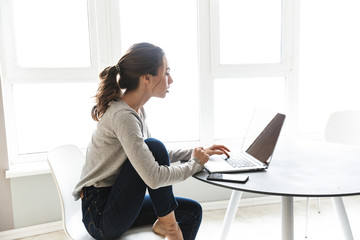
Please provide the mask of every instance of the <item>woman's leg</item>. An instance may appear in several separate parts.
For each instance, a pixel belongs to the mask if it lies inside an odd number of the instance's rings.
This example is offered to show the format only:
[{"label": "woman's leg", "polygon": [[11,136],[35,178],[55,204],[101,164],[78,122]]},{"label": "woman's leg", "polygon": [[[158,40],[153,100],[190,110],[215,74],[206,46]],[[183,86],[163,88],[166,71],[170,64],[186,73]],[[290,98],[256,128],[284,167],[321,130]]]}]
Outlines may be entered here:
[{"label": "woman's leg", "polygon": [[146,191],[146,186],[128,160],[124,164],[122,169],[114,185],[110,188],[96,188],[94,187],[84,188],[84,198],[82,199],[83,217],[83,221],[89,233],[96,239],[108,239],[115,238],[121,235],[130,228],[140,212]]},{"label": "woman's leg", "polygon": [[[162,217],[165,216],[176,209],[178,205],[173,194],[172,186],[171,185],[155,189],[147,188],[153,204],[155,212],[158,217]],[[169,166],[170,165],[168,152],[166,148],[162,142],[156,139],[152,138],[145,139],[145,141],[153,155],[159,165]]]},{"label": "woman's leg", "polygon": [[[150,197],[146,197],[141,211],[134,225],[140,225],[152,223],[156,218],[163,219],[162,217],[166,217],[170,220],[177,221],[182,231],[183,236],[185,240],[195,239],[198,230],[202,219],[202,209],[199,203],[190,199],[182,198],[175,198],[172,190],[172,186],[167,186],[157,189],[148,189]],[[150,138],[145,140],[149,148],[160,165],[170,165],[168,153],[163,143],[155,139]]]},{"label": "woman's leg", "polygon": [[147,187],[136,171],[132,166],[129,160],[127,160],[124,165],[107,198],[107,201],[102,214],[102,220],[100,225],[104,232],[105,237],[110,239],[119,237],[132,226],[133,223],[136,219],[142,207]]},{"label": "woman's leg", "polygon": [[[170,239],[182,240],[183,238],[181,230],[178,225],[175,216],[174,211],[178,206],[172,191],[172,185],[154,189],[148,188],[148,191],[153,204],[154,211],[158,218],[153,225],[154,232]],[[145,140],[145,142],[148,146],[154,157],[159,164],[159,165],[168,166],[170,165],[168,152],[166,148],[163,143],[156,139],[150,138]]]},{"label": "woman's leg", "polygon": [[[99,188],[90,187],[85,189],[88,197],[83,199],[83,221],[90,234],[95,238],[100,239],[115,238],[121,235],[132,226],[139,214],[142,208],[147,187],[131,164],[129,160],[126,160],[113,186],[107,191],[103,191]],[[157,211],[161,214],[166,214],[174,210],[178,206],[172,194],[172,188],[170,186],[154,190],[159,192],[154,194],[158,199],[171,198],[166,202],[162,202]],[[167,151],[163,144],[159,141],[155,139],[144,140],[148,145],[154,156],[156,161],[161,165],[169,165],[169,159]],[[153,206],[151,211],[154,212]],[[171,194],[168,193],[170,190]]]},{"label": "woman's leg", "polygon": [[[147,187],[128,160],[124,164],[118,178],[112,188],[104,188],[104,191],[98,191],[101,189],[93,188],[89,189],[87,200],[83,199],[83,205],[84,223],[90,233],[93,237],[101,239],[114,238],[121,235],[133,225],[152,224],[160,215],[160,218],[173,214],[173,210],[177,208],[178,204],[173,195],[171,186],[160,188],[155,190],[149,189],[152,200],[148,197],[144,198]],[[187,215],[182,206],[179,207],[180,212],[177,220],[182,228],[187,232],[190,237],[184,239],[192,239],[191,236],[195,236],[201,221],[201,207],[195,207],[199,212],[195,214],[197,219],[194,223],[194,227],[191,228],[192,224]],[[159,141],[155,139],[145,139],[156,160],[161,165],[169,165],[169,158],[165,146]],[[189,217],[195,212],[190,211]]]}]

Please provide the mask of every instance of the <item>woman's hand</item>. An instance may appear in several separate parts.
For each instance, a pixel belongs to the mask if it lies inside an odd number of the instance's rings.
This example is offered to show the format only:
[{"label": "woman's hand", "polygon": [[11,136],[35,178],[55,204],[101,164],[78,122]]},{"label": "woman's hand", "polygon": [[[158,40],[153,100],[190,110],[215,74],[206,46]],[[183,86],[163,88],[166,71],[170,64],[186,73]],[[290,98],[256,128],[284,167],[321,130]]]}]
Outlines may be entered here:
[{"label": "woman's hand", "polygon": [[213,145],[210,147],[205,149],[204,151],[210,156],[216,154],[216,155],[220,155],[224,154],[228,157],[230,157],[229,153],[227,153],[231,151],[228,148],[223,145]]},{"label": "woman's hand", "polygon": [[196,159],[199,159],[201,164],[205,164],[209,159],[209,156],[202,147],[199,147],[194,149],[193,148],[192,157],[198,158]]}]

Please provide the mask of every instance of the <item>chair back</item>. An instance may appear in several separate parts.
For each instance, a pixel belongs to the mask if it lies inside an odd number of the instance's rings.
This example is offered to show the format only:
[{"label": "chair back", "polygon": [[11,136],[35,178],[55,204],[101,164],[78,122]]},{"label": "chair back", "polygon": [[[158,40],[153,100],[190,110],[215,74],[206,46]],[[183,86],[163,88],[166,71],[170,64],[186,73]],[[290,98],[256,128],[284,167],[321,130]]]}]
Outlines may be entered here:
[{"label": "chair back", "polygon": [[360,146],[360,110],[358,111],[338,111],[331,114],[328,120],[325,130],[325,140],[331,142],[341,143],[351,145]]},{"label": "chair back", "polygon": [[82,222],[81,201],[75,201],[72,192],[80,177],[81,171],[85,161],[85,159],[80,149],[73,145],[65,145],[54,149],[48,153],[48,161],[56,184],[60,199],[62,209],[63,223],[65,232],[71,239],[93,239],[87,232]]}]

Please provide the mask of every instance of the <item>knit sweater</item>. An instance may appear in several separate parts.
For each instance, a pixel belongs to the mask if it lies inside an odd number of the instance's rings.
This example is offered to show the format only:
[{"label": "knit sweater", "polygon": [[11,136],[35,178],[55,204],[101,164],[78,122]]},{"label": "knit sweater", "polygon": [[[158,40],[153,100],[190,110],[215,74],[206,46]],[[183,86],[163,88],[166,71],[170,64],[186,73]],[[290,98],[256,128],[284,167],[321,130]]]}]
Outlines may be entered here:
[{"label": "knit sweater", "polygon": [[83,187],[93,186],[96,187],[108,187],[113,185],[119,174],[125,161],[128,159],[134,168],[147,186],[153,189],[174,184],[184,180],[197,172],[202,170],[203,166],[197,158],[191,157],[192,150],[173,150],[169,151],[170,163],[182,160],[189,160],[184,164],[169,166],[159,165],[156,161],[144,140],[150,137],[150,133],[147,127],[145,119],[146,118],[144,108],[141,109],[140,114],[127,105],[124,101],[120,100],[111,102],[109,107],[99,121],[94,131],[86,153],[86,160],[82,170],[80,179],[74,190],[73,195],[76,201],[80,198],[80,192]]}]

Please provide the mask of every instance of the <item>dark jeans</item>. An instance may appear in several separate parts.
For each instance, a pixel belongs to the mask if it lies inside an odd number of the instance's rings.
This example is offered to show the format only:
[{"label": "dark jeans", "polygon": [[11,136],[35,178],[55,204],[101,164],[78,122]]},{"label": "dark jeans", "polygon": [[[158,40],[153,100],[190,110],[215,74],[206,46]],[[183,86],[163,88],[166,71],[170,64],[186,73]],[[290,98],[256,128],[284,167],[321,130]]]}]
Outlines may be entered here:
[{"label": "dark jeans", "polygon": [[[134,226],[153,224],[159,215],[160,218],[175,210],[175,215],[183,234],[185,240],[191,240],[195,238],[201,223],[202,215],[202,209],[199,203],[190,199],[174,197],[172,189],[172,185],[156,189],[148,188],[132,166],[128,159],[124,164],[116,181],[112,187],[99,188],[91,187],[87,187],[83,189],[84,196],[82,200],[83,223],[90,235],[96,239],[113,239],[120,236],[131,227]],[[150,138],[145,141],[159,165],[169,165],[169,157],[165,147],[160,141]],[[148,189],[149,195],[145,194]]]}]

